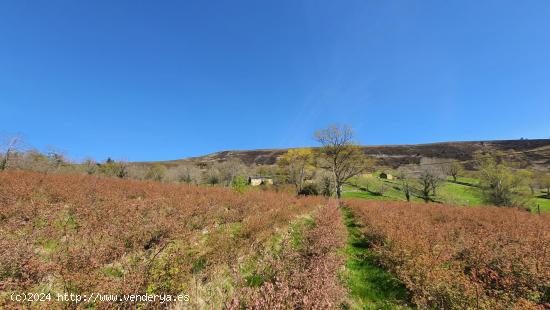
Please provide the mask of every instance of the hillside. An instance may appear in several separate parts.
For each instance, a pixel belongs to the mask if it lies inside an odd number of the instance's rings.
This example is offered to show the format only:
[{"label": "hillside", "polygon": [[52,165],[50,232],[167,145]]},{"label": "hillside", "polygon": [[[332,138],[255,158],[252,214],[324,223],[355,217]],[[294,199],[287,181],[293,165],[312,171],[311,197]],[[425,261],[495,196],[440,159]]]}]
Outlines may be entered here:
[{"label": "hillside", "polygon": [[[73,175],[39,173],[24,171],[0,171],[0,305],[0,309],[137,309],[167,309],[161,296],[176,309],[244,309],[256,304],[262,309],[271,309],[283,299],[288,308],[329,309],[343,301],[346,291],[338,280],[337,272],[344,261],[336,254],[345,241],[345,230],[336,204],[319,197],[297,197],[280,193],[255,191],[240,193],[229,189]],[[40,301],[23,300],[25,292],[40,293]],[[57,296],[69,293],[77,296],[70,300],[60,300]],[[158,297],[142,300],[145,293]],[[269,286],[278,279],[276,289]]]},{"label": "hillside", "polygon": [[[405,164],[418,164],[423,157],[446,159],[455,159],[463,161],[471,160],[475,151],[500,151],[508,153],[512,160],[521,161],[538,170],[550,170],[550,139],[538,139],[528,140],[517,140],[474,141],[464,142],[445,142],[424,144],[398,145],[362,146],[365,154],[378,158],[380,165],[396,168]],[[288,149],[260,149],[258,150],[222,151],[202,156],[176,160],[165,161],[159,162],[167,166],[173,166],[184,163],[192,163],[202,166],[215,162],[221,162],[236,158],[247,165],[274,165],[278,157],[285,153]],[[137,164],[151,164],[142,162]]]},{"label": "hillside", "polygon": [[340,202],[319,197],[302,197],[266,190],[235,191],[227,188],[178,184],[57,173],[48,174],[16,170],[0,171],[0,309],[336,309],[406,309],[410,306],[422,309],[543,309],[549,302],[548,289],[550,265],[547,255],[550,244],[550,214],[535,215],[515,208],[479,207],[464,208],[442,204],[344,199]]}]

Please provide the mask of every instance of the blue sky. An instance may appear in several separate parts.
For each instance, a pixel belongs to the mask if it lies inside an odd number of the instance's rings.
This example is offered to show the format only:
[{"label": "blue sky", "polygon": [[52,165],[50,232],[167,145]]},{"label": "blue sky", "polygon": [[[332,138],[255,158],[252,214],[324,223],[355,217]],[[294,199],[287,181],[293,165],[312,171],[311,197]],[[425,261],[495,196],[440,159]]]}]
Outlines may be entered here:
[{"label": "blue sky", "polygon": [[27,144],[40,148],[53,145],[75,159],[91,156],[97,159],[155,160],[174,159],[230,149],[274,148],[313,145],[312,132],[335,122],[352,125],[361,144],[391,144],[462,140],[534,138],[550,138],[550,1],[297,1],[30,1],[0,1],[0,133],[23,133]]}]

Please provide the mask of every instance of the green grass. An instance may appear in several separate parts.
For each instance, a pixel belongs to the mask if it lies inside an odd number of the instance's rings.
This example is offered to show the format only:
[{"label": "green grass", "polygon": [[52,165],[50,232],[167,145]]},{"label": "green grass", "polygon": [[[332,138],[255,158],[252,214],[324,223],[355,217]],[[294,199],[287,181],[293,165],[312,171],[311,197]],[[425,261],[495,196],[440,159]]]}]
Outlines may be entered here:
[{"label": "green grass", "polygon": [[[344,187],[343,198],[351,198],[373,200],[382,200],[405,201],[405,197],[402,191],[400,190],[401,184],[399,180],[385,180],[374,177],[361,177],[350,180],[355,186],[348,185]],[[466,177],[459,177],[455,183],[449,177],[437,190],[437,195],[433,198],[437,202],[453,205],[470,206],[478,206],[484,204],[480,190],[476,185],[480,183],[478,179]],[[540,205],[540,212],[550,212],[550,199],[538,197],[533,197],[531,208],[531,212],[538,212],[537,205]],[[421,198],[411,195],[411,201],[416,202],[424,202]],[[382,187],[385,188],[382,195],[377,193]],[[537,196],[542,196],[544,193],[537,193]],[[365,191],[368,185],[369,191]]]},{"label": "green grass", "polygon": [[[375,200],[394,200],[402,201],[406,200],[404,194],[400,189],[401,185],[399,181],[395,180],[383,180],[376,177],[361,177],[352,179],[350,182],[356,186],[348,185],[344,187],[343,198],[353,198]],[[423,201],[416,197],[411,197],[411,201]],[[361,190],[368,188],[370,191]],[[378,194],[383,191],[382,195]]]},{"label": "green grass", "polygon": [[365,239],[361,233],[358,225],[349,209],[344,208],[343,211],[348,232],[348,241],[344,251],[347,258],[346,269],[344,276],[350,290],[351,300],[347,308],[352,309],[406,309],[408,294],[404,286],[390,273],[378,266],[375,254],[369,248],[369,242]]},{"label": "green grass", "polygon": [[475,206],[483,204],[481,194],[478,188],[474,186],[465,185],[462,183],[444,182],[437,190],[437,195],[436,200],[440,201],[447,204],[467,206]]},{"label": "green grass", "polygon": [[343,194],[343,198],[356,198],[360,199],[379,200],[395,200],[397,199],[389,196],[381,195],[376,195],[372,193],[363,191],[352,191],[352,189],[347,190],[349,191],[344,191]]},{"label": "green grass", "polygon": [[532,207],[532,211],[534,212],[538,212],[537,209],[537,205],[541,206],[540,207],[540,212],[550,212],[550,199],[546,198],[535,198],[534,201],[534,206]]}]

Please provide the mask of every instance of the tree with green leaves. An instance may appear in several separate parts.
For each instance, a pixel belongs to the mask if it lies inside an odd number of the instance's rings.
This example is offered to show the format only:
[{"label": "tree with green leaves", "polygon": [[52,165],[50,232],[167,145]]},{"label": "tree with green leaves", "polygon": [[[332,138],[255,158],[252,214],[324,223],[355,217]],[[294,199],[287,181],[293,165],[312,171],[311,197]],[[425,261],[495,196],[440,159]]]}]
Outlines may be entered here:
[{"label": "tree with green leaves", "polygon": [[444,169],[447,174],[448,175],[452,177],[454,182],[456,183],[457,181],[458,176],[462,174],[464,170],[463,166],[460,162],[456,160],[452,160],[451,162],[446,165]]},{"label": "tree with green leaves", "polygon": [[116,177],[123,179],[127,177],[128,177],[128,167],[126,163],[122,161],[116,161],[110,158],[108,158],[104,163],[99,166],[100,170],[104,175]]},{"label": "tree with green leaves", "polygon": [[537,177],[536,176],[536,181],[538,186],[542,191],[546,190],[546,195],[549,199],[550,197],[550,174],[548,173],[539,173]]},{"label": "tree with green leaves", "polygon": [[529,195],[526,191],[527,188],[525,180],[520,173],[516,173],[504,159],[504,157],[497,154],[481,154],[477,153],[475,158],[477,167],[479,172],[480,184],[483,194],[485,202],[500,206],[512,206],[517,207],[526,205]]},{"label": "tree with green leaves", "polygon": [[301,149],[291,149],[286,152],[277,162],[279,166],[282,170],[287,179],[287,183],[294,185],[297,194],[301,192],[304,186],[304,182],[310,171],[312,167],[313,157],[313,153],[311,149],[307,148],[303,148]]},{"label": "tree with green leaves", "polygon": [[156,163],[150,167],[145,175],[145,179],[157,181],[159,182],[163,180],[164,177],[166,172],[166,168],[163,165]]}]

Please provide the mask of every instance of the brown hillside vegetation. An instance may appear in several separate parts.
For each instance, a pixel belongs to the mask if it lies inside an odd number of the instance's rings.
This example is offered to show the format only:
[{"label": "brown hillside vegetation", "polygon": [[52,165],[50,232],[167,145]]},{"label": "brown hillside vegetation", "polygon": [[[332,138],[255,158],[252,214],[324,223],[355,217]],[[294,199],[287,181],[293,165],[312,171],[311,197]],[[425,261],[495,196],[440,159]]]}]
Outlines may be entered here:
[{"label": "brown hillside vegetation", "polygon": [[[380,165],[396,168],[402,165],[420,163],[421,158],[430,158],[453,159],[464,161],[472,160],[475,152],[481,151],[490,152],[500,151],[509,154],[515,154],[508,159],[523,163],[538,170],[547,170],[550,166],[550,139],[517,140],[474,141],[464,142],[445,142],[422,144],[400,145],[362,146],[364,153],[378,159]],[[198,165],[203,165],[237,159],[248,165],[272,165],[276,163],[277,159],[288,151],[288,149],[263,149],[259,150],[223,151],[203,156],[177,160],[159,162],[167,167],[176,166],[183,163],[192,163]],[[143,162],[135,164],[152,164]]]},{"label": "brown hillside vegetation", "polygon": [[469,208],[430,204],[348,200],[347,204],[363,225],[362,229],[372,248],[377,254],[382,265],[394,272],[410,291],[414,303],[422,308],[457,309],[475,308],[490,309],[523,309],[548,307],[550,302],[550,261],[548,257],[550,249],[550,217],[545,214],[539,216],[513,209],[486,207]]},{"label": "brown hillside vegetation", "polygon": [[[57,174],[48,175],[30,172],[8,171],[0,174],[0,308],[10,309],[29,306],[35,308],[136,308],[137,303],[75,302],[59,302],[55,300],[58,293],[145,294],[188,294],[190,302],[174,305],[197,309],[227,306],[270,308],[275,304],[282,308],[335,308],[346,293],[338,284],[337,271],[343,263],[336,253],[345,240],[345,233],[337,207],[323,198],[298,198],[282,193],[255,191],[242,194],[228,189]],[[17,303],[9,298],[11,294],[25,292],[52,293],[52,302]],[[144,308],[165,308],[158,303],[141,303]]]}]

